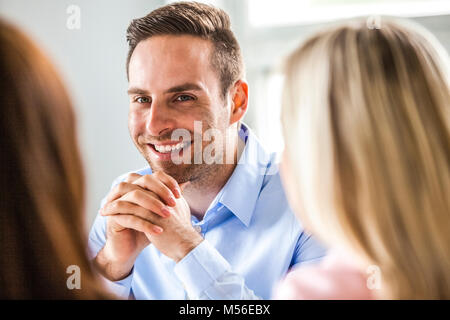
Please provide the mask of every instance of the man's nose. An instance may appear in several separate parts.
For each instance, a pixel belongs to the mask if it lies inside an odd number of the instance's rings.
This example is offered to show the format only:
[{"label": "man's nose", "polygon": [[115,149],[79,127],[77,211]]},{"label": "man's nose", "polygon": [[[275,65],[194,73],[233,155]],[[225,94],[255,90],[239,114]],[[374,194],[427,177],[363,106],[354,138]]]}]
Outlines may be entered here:
[{"label": "man's nose", "polygon": [[148,133],[153,136],[159,136],[165,132],[165,131],[173,129],[174,124],[174,120],[168,107],[164,102],[154,98],[151,105],[148,117],[146,120],[146,128]]}]

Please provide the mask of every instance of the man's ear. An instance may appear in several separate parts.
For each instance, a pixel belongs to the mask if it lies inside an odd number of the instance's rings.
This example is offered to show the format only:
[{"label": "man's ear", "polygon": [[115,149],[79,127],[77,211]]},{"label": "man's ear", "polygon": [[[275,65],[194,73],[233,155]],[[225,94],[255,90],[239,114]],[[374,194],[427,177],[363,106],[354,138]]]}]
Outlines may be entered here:
[{"label": "man's ear", "polygon": [[231,109],[230,120],[230,125],[235,123],[241,120],[244,116],[247,110],[248,104],[248,84],[242,80],[238,80],[235,84],[232,93]]}]

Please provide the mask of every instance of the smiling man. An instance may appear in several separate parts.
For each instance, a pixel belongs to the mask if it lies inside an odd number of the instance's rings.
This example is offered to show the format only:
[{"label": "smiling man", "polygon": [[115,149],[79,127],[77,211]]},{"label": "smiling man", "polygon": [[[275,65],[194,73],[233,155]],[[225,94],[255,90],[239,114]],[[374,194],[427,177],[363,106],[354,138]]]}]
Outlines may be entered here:
[{"label": "smiling man", "polygon": [[323,256],[324,251],[302,228],[289,208],[275,162],[275,155],[266,152],[249,128],[241,122],[248,105],[248,87],[244,79],[244,70],[239,46],[231,30],[228,14],[219,9],[199,3],[182,2],[164,6],[131,23],[127,32],[129,47],[127,70],[129,82],[129,129],[132,140],[149,165],[143,169],[123,175],[116,179],[110,192],[102,202],[100,211],[91,230],[89,244],[91,256],[99,271],[118,295],[140,299],[245,299],[270,298],[273,286],[292,268],[304,263],[315,262]]}]

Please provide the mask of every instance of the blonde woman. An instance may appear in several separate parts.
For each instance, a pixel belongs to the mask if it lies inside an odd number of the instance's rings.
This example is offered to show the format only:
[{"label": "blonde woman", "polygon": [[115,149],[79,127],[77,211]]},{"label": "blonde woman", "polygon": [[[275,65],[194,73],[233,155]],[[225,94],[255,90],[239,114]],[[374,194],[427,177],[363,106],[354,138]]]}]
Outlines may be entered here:
[{"label": "blonde woman", "polygon": [[311,37],[287,59],[282,116],[286,146],[282,168],[282,174],[291,204],[306,227],[328,245],[331,253],[321,264],[293,271],[276,289],[275,297],[282,299],[450,299],[450,68],[447,54],[430,33],[407,22],[381,20],[381,25],[369,28],[364,21],[353,21]]}]

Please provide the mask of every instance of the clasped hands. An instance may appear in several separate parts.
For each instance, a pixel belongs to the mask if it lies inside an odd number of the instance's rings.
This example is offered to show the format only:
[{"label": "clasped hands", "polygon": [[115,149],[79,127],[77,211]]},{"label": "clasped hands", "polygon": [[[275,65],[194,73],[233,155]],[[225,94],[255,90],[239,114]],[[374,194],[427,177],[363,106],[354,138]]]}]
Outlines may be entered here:
[{"label": "clasped hands", "polygon": [[106,203],[100,211],[101,216],[107,216],[107,230],[106,235],[107,239],[105,247],[112,259],[116,262],[134,260],[143,249],[151,243],[162,253],[176,262],[178,262],[200,243],[204,238],[194,229],[191,223],[191,215],[189,206],[182,195],[182,190],[189,182],[178,185],[177,181],[163,172],[159,171],[149,175],[129,174],[125,180],[113,188],[107,197]]}]

